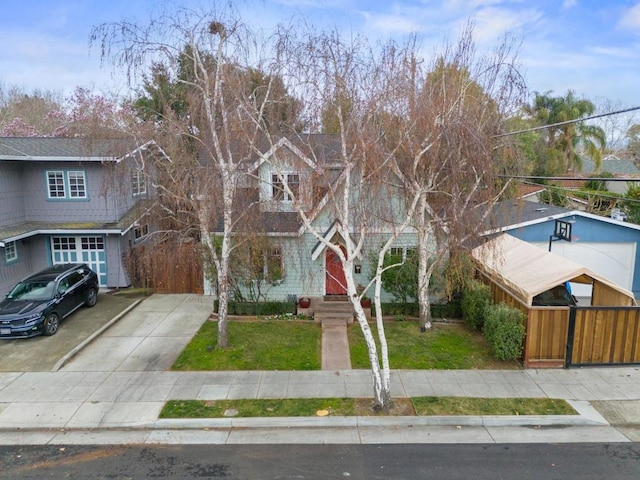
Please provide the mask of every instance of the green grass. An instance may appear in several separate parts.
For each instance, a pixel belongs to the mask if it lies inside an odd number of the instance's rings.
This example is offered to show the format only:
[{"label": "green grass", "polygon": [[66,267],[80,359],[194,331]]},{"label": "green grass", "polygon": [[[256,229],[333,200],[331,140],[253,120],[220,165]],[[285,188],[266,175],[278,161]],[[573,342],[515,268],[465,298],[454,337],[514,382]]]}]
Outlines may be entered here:
[{"label": "green grass", "polygon": [[417,415],[425,416],[436,415],[572,415],[578,413],[564,400],[541,398],[479,398],[457,397],[416,397],[412,399]]},{"label": "green grass", "polygon": [[[335,398],[326,399],[270,399],[206,401],[198,400],[175,400],[167,402],[160,414],[160,418],[222,418],[227,410],[236,410],[234,417],[256,417],[315,416],[318,411],[325,411],[333,416],[371,415],[375,413],[370,409],[371,399]],[[410,399],[398,399],[394,402],[400,407],[389,414],[428,416],[477,415],[568,415],[576,414],[575,410],[564,400],[541,398],[509,398],[505,399],[454,397],[417,397]]]},{"label": "green grass", "polygon": [[167,402],[160,414],[160,418],[222,418],[226,410],[233,409],[237,410],[235,417],[272,417],[295,416],[314,416],[319,410],[326,410],[332,414],[336,414],[344,416],[355,416],[355,399],[327,398],[329,399],[294,399],[254,400],[225,400],[211,401],[189,400],[177,400]]},{"label": "green grass", "polygon": [[[497,360],[491,356],[488,346],[480,333],[471,332],[459,324],[434,324],[432,329],[421,333],[417,321],[385,321],[385,331],[388,345],[390,365],[392,369],[517,369],[521,366],[516,362],[506,362]],[[361,369],[370,368],[366,345],[359,324],[354,323],[349,329],[352,368]],[[371,324],[372,331],[377,340],[377,329]]]},{"label": "green grass", "polygon": [[230,347],[222,349],[216,348],[217,330],[217,322],[206,321],[172,366],[172,370],[203,371],[247,370],[319,370],[321,366],[321,326],[308,321],[257,320],[253,321],[228,321],[228,327]]}]

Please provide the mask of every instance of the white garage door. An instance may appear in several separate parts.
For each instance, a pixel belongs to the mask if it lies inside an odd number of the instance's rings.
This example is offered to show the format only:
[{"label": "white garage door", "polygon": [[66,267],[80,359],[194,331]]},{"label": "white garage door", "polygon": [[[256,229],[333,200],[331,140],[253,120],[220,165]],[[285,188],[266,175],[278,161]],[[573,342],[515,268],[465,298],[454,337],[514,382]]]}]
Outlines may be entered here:
[{"label": "white garage door", "polygon": [[98,274],[99,282],[100,286],[107,287],[107,276],[106,253],[103,236],[78,236],[60,237],[51,237],[52,260],[53,264],[73,263],[85,263]]},{"label": "white garage door", "polygon": [[[632,243],[589,243],[558,241],[554,241],[551,248],[552,252],[582,265],[605,277],[621,287],[631,290],[633,281],[636,252],[636,245]],[[572,284],[576,296],[590,295],[590,287],[581,286],[577,284]],[[541,248],[548,250],[548,244],[536,243]]]}]

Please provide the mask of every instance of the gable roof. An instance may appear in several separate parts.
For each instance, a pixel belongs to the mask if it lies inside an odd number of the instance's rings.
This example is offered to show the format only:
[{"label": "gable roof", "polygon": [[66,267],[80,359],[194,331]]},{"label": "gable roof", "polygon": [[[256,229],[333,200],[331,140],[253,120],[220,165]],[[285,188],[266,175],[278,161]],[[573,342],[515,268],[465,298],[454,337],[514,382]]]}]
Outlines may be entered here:
[{"label": "gable roof", "polygon": [[281,148],[287,148],[296,155],[306,164],[312,169],[318,171],[319,167],[329,164],[334,163],[336,158],[340,157],[340,150],[339,137],[334,134],[307,134],[280,138],[277,142],[270,146],[264,145],[265,149],[261,152],[259,156],[248,168],[249,172],[255,171],[258,167],[264,163]]},{"label": "gable roof", "polygon": [[626,289],[617,285],[605,277],[577,263],[516,238],[507,234],[503,234],[472,250],[472,256],[476,261],[480,270],[493,280],[505,287],[527,305],[532,306],[533,297],[567,281],[590,284],[597,282],[618,292],[624,297],[628,297],[628,305],[635,305],[635,298],[633,293]]},{"label": "gable roof", "polygon": [[58,137],[0,137],[0,160],[37,161],[93,161],[97,162],[112,161],[118,162],[127,156],[146,150],[154,149],[166,157],[166,155],[153,140],[139,146],[134,140],[125,138],[109,139],[70,138]]},{"label": "gable roof", "polygon": [[519,200],[506,200],[496,203],[490,216],[492,223],[487,228],[483,235],[489,235],[514,229],[562,218],[577,216],[631,229],[640,231],[640,225],[612,219],[579,210],[538,203]]}]

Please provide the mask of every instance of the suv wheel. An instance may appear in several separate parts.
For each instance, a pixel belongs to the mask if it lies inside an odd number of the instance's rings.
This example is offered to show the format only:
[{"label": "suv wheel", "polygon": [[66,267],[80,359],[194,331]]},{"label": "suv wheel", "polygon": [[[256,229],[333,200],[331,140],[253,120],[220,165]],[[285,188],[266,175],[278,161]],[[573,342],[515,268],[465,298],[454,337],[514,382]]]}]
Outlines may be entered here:
[{"label": "suv wheel", "polygon": [[59,317],[55,313],[51,313],[44,319],[44,335],[49,336],[54,335],[58,331],[59,325]]},{"label": "suv wheel", "polygon": [[87,296],[86,295],[85,305],[90,308],[96,305],[97,301],[98,292],[98,288],[92,287],[88,289]]}]

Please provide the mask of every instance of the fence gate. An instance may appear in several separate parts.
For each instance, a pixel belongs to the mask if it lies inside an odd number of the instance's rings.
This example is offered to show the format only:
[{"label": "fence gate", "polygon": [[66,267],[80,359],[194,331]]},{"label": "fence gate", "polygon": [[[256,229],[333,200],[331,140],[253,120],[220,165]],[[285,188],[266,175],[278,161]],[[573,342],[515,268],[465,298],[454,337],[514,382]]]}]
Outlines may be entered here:
[{"label": "fence gate", "polygon": [[591,366],[601,365],[606,366],[640,364],[640,307],[571,307],[569,319],[566,367]]}]

